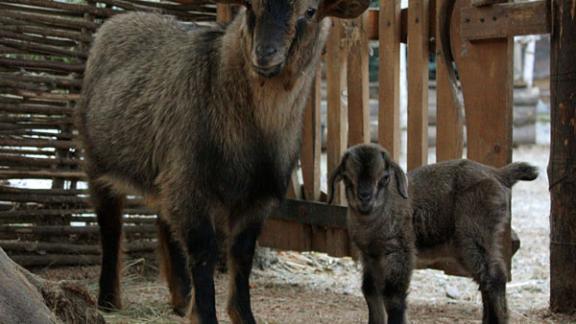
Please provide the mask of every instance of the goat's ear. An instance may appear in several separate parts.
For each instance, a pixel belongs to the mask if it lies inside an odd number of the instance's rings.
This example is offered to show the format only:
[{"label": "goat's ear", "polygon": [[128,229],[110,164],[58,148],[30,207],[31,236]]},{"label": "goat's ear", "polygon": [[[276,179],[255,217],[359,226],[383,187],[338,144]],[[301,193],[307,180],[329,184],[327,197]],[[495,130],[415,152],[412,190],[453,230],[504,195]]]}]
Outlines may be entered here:
[{"label": "goat's ear", "polygon": [[369,6],[371,0],[322,0],[318,11],[320,19],[329,16],[348,19],[355,18],[361,15]]},{"label": "goat's ear", "polygon": [[333,202],[334,197],[336,188],[336,184],[342,180],[343,178],[343,172],[345,171],[345,167],[346,161],[348,158],[349,154],[350,153],[346,152],[341,159],[340,163],[331,175],[328,184],[329,182],[329,187],[328,204],[332,204]]},{"label": "goat's ear", "polygon": [[396,182],[397,190],[400,195],[405,199],[408,199],[407,187],[407,183],[406,176],[404,172],[400,166],[396,163],[394,161],[388,160],[388,162],[393,170]]}]

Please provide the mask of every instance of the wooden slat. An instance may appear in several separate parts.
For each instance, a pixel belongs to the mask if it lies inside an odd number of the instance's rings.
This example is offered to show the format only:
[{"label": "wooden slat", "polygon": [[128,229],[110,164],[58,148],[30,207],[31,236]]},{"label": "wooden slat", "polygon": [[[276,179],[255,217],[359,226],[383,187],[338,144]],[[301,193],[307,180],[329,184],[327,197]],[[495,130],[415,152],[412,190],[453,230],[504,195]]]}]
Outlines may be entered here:
[{"label": "wooden slat", "polygon": [[370,142],[370,122],[369,91],[369,43],[366,30],[367,24],[368,14],[365,13],[354,21],[356,38],[350,48],[347,67],[348,109],[349,130],[348,145],[351,146],[355,144],[366,143]]},{"label": "wooden slat", "polygon": [[305,199],[309,200],[318,201],[320,198],[321,149],[321,69],[318,68],[312,87],[305,110],[302,145],[301,150],[301,160],[303,180],[303,187]]},{"label": "wooden slat", "polygon": [[428,18],[429,0],[409,0],[408,19],[408,94],[408,170],[427,164],[428,136],[428,63],[429,59],[428,52],[428,41],[429,37],[428,22]]},{"label": "wooden slat", "polygon": [[379,143],[389,151],[394,160],[398,161],[400,156],[401,137],[400,122],[400,31],[401,27],[400,8],[401,0],[381,0],[381,13],[378,26],[380,35],[379,46],[379,98],[378,135]]},{"label": "wooden slat", "polygon": [[470,6],[462,9],[461,23],[462,29],[462,38],[469,40],[474,40],[496,38],[503,38],[521,35],[540,34],[545,34],[550,32],[550,16],[547,1],[541,0],[537,1],[518,3],[503,3],[479,8]]},{"label": "wooden slat", "polygon": [[[437,162],[442,161],[461,158],[463,154],[464,140],[464,125],[462,107],[457,100],[456,96],[452,92],[452,86],[450,83],[446,66],[444,62],[442,50],[439,42],[441,35],[438,27],[436,33],[437,46],[436,47],[436,87],[437,102],[436,106],[437,112],[437,123],[436,152]],[[450,0],[436,0],[436,8],[442,8],[443,3]],[[436,26],[440,26],[440,10],[437,10],[436,17],[437,21]],[[451,29],[453,30],[458,26],[452,18]]]},{"label": "wooden slat", "polygon": [[[512,161],[512,118],[513,96],[513,39],[509,38],[489,40],[478,42],[461,41],[460,32],[456,30],[453,38],[455,51],[453,52],[459,68],[459,74],[461,79],[466,110],[465,114],[467,129],[467,158],[494,166],[504,166]],[[509,224],[503,234],[502,246],[504,258],[508,267],[509,281],[511,277],[510,269],[512,252],[511,231]],[[460,7],[466,5],[467,1],[461,1],[456,4],[454,15],[454,21],[460,21]]]},{"label": "wooden slat", "polygon": [[[345,52],[346,48],[345,42],[343,42],[344,34],[342,21],[338,19],[332,19],[333,24],[327,45],[326,62],[327,89],[328,117],[327,153],[328,157],[328,174],[332,174],[339,163],[341,157],[345,150],[347,145],[346,126],[346,106],[343,105],[341,97],[346,83],[346,64],[347,56]],[[344,193],[342,185],[338,185],[335,194],[335,203],[340,204],[344,204]]]},{"label": "wooden slat", "polygon": [[232,20],[233,16],[232,11],[230,5],[222,4],[218,4],[217,7],[217,22],[220,23],[226,23]]},{"label": "wooden slat", "polygon": [[553,312],[573,313],[576,308],[576,203],[575,195],[576,191],[576,67],[574,60],[576,56],[576,1],[568,1],[552,0],[551,4],[554,18],[554,26],[551,36],[551,71],[550,79],[551,101],[551,144],[548,171],[549,187],[551,199],[550,230],[550,307]]}]

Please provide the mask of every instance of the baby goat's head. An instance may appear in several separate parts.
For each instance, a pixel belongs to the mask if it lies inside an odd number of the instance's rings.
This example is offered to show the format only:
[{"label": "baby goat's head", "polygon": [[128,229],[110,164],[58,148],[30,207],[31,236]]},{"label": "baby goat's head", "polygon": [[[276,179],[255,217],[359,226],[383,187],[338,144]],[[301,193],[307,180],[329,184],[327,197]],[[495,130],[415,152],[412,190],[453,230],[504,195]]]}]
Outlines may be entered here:
[{"label": "baby goat's head", "polygon": [[[404,199],[408,199],[406,176],[400,167],[389,156],[388,152],[380,146],[371,144],[363,144],[354,146],[347,150],[343,156],[339,165],[330,178],[329,183],[331,187],[329,201],[332,202],[336,183],[343,180],[346,188],[346,196],[350,207],[362,214],[369,214],[373,209],[382,205],[390,195],[394,195],[398,194]],[[390,181],[393,176],[395,181]]]},{"label": "baby goat's head", "polygon": [[294,54],[295,48],[303,44],[313,42],[316,38],[321,27],[321,23],[324,18],[330,16],[342,18],[355,18],[364,12],[369,6],[370,0],[218,0],[222,3],[234,3],[243,5],[246,9],[245,17],[247,45],[246,54],[249,61],[256,72],[265,77],[272,77],[281,73],[289,57]]}]

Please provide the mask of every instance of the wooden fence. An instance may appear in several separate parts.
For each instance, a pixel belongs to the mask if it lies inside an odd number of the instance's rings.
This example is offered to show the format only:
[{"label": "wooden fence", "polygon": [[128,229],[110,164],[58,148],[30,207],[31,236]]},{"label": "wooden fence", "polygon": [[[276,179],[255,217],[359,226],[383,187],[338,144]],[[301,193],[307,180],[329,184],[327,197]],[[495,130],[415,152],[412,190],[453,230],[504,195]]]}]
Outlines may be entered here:
[{"label": "wooden fence", "polygon": [[[124,10],[152,10],[174,15],[185,21],[225,21],[233,17],[230,7],[199,4],[191,0],[152,2],[141,0],[100,0],[83,4],[72,4],[46,0],[5,0],[0,6],[0,178],[9,181],[0,185],[0,244],[17,262],[26,265],[69,264],[90,264],[99,262],[95,217],[89,208],[80,170],[81,161],[75,144],[71,116],[80,88],[83,66],[93,33],[107,17]],[[301,157],[301,178],[294,174],[288,200],[266,223],[260,244],[283,249],[321,251],[337,256],[352,255],[353,251],[345,227],[345,203],[341,186],[336,193],[337,207],[324,204],[326,193],[321,190],[322,151],[321,144],[321,116],[322,84],[326,84],[327,118],[327,171],[332,173],[346,147],[370,140],[368,64],[370,41],[379,41],[379,93],[378,140],[398,160],[400,153],[400,46],[403,41],[408,43],[408,169],[428,163],[428,53],[437,53],[437,159],[442,160],[462,157],[462,121],[451,94],[437,39],[437,11],[443,0],[410,0],[408,10],[401,10],[399,0],[382,0],[380,10],[371,10],[353,22],[334,19],[325,57],[325,77],[319,69],[305,113]],[[467,158],[498,166],[511,162],[512,144],[512,41],[509,34],[479,42],[461,41],[460,7],[469,5],[467,0],[459,1],[453,19],[452,39],[466,106]],[[139,205],[139,198],[132,198],[125,216],[125,232],[129,239],[126,249],[128,253],[149,253],[154,247],[154,214]],[[19,179],[36,179],[35,188],[20,188]],[[506,255],[512,256],[509,231],[505,246]],[[450,265],[443,264],[438,267],[457,273]]]}]

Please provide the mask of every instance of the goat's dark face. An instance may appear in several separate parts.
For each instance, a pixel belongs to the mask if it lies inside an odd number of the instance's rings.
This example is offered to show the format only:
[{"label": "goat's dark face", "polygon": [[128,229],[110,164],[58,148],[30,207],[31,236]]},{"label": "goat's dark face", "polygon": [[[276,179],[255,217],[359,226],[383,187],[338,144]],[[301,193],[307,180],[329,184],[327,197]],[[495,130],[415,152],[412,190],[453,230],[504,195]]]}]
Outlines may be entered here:
[{"label": "goat's dark face", "polygon": [[[388,153],[383,149],[376,145],[358,145],[349,149],[342,158],[340,164],[330,179],[330,183],[333,189],[338,181],[343,180],[346,188],[346,197],[351,208],[357,211],[361,214],[367,214],[371,213],[373,209],[379,207],[387,200],[387,196],[391,194],[392,190],[396,190],[401,197],[407,199],[407,192],[405,174],[397,164],[390,159]],[[392,176],[394,178],[395,188],[389,188]]]},{"label": "goat's dark face", "polygon": [[220,1],[224,2],[234,2],[243,4],[246,9],[245,17],[246,21],[247,42],[245,51],[249,62],[257,73],[264,77],[271,78],[281,73],[292,55],[297,55],[299,48],[316,41],[324,18],[330,16],[345,18],[354,18],[360,15],[368,8],[370,0],[240,0],[236,1]]}]

